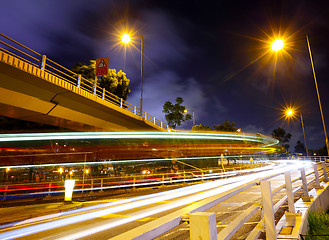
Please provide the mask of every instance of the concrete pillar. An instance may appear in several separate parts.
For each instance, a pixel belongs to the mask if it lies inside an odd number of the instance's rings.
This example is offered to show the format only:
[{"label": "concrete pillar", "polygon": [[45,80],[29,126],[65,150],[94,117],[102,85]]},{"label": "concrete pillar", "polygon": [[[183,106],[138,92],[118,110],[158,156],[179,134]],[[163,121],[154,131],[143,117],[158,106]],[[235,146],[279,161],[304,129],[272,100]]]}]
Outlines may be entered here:
[{"label": "concrete pillar", "polygon": [[323,173],[324,177],[324,182],[328,182],[329,181],[328,178],[326,168],[326,163],[324,162],[322,162]]},{"label": "concrete pillar", "polygon": [[294,197],[292,189],[291,176],[290,172],[285,172],[284,177],[285,175],[285,185],[286,191],[288,202],[289,212],[294,213],[295,213],[294,201]]},{"label": "concrete pillar", "polygon": [[305,199],[306,198],[309,198],[308,188],[307,183],[305,171],[305,169],[303,168],[300,169],[301,174],[302,186],[304,194]]},{"label": "concrete pillar", "polygon": [[320,183],[318,169],[316,162],[315,164],[313,164],[314,173],[316,182],[316,186],[314,187],[320,187]]},{"label": "concrete pillar", "polygon": [[206,240],[217,240],[216,218],[216,217],[215,213],[203,212],[197,212],[190,215],[190,240],[201,240],[199,239]]},{"label": "concrete pillar", "polygon": [[263,213],[265,225],[266,240],[276,240],[277,238],[276,230],[275,225],[274,214],[272,196],[270,181],[262,181],[261,184],[261,191],[262,199]]}]

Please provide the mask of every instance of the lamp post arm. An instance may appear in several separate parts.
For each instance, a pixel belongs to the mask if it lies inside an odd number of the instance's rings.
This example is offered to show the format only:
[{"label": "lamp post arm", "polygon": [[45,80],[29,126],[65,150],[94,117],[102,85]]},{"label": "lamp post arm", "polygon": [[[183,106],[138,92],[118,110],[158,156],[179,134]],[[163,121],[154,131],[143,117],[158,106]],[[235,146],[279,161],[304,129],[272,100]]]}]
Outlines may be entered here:
[{"label": "lamp post arm", "polygon": [[144,45],[143,40],[143,36],[139,36],[141,37],[141,90],[140,105],[141,116],[142,116],[143,108],[143,43]]}]

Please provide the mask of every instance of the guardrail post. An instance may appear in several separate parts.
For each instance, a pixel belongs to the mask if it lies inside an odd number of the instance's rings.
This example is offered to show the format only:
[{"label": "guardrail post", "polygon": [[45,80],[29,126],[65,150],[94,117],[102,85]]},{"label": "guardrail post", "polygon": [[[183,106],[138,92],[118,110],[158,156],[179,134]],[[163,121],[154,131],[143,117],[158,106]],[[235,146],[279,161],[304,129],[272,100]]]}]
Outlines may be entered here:
[{"label": "guardrail post", "polygon": [[46,64],[46,55],[42,55],[42,57],[40,69],[43,71],[45,70]]},{"label": "guardrail post", "polygon": [[194,213],[189,216],[190,222],[190,240],[201,240],[199,239],[206,240],[217,240],[216,218],[216,217],[215,213],[203,212],[197,212],[195,213]]},{"label": "guardrail post", "polygon": [[274,214],[271,188],[270,181],[262,181],[260,185],[261,187],[262,203],[263,209],[263,213],[265,225],[266,240],[276,240],[277,238],[276,229],[275,227]]},{"label": "guardrail post", "polygon": [[102,99],[105,99],[105,88],[103,88],[102,95]]},{"label": "guardrail post", "polygon": [[288,202],[289,212],[294,213],[295,213],[294,200],[294,195],[292,189],[291,176],[290,172],[285,172],[284,176],[285,178],[285,185],[286,191]]},{"label": "guardrail post", "polygon": [[81,82],[81,75],[80,74],[76,75],[78,76],[77,82],[77,86],[79,89]]},{"label": "guardrail post", "polygon": [[95,181],[91,180],[91,188],[90,192],[93,192],[93,188],[94,182]]},{"label": "guardrail post", "polygon": [[303,168],[300,169],[301,174],[302,186],[304,194],[303,200],[306,201],[310,201],[310,197],[309,196],[307,182],[306,178],[305,169]]},{"label": "guardrail post", "polygon": [[163,174],[162,176],[162,186],[164,186],[165,180],[165,178]]},{"label": "guardrail post", "polygon": [[96,95],[97,85],[97,78],[95,75],[94,84],[94,95]]},{"label": "guardrail post", "polygon": [[153,123],[156,124],[156,118],[154,116]]},{"label": "guardrail post", "polygon": [[134,112],[135,116],[137,112],[137,108],[138,107],[134,106]]},{"label": "guardrail post", "polygon": [[123,100],[124,99],[120,98],[120,108],[124,107],[123,106]]},{"label": "guardrail post", "polygon": [[313,165],[314,172],[316,183],[315,189],[316,188],[323,188],[320,186],[320,182],[318,168],[316,163],[314,164]]},{"label": "guardrail post", "polygon": [[147,113],[145,111],[145,117],[144,115],[146,121],[147,119]]},{"label": "guardrail post", "polygon": [[163,128],[163,122],[161,122],[161,128]]},{"label": "guardrail post", "polygon": [[52,183],[49,183],[48,190],[48,197],[50,197],[51,191],[51,187]]},{"label": "guardrail post", "polygon": [[323,173],[324,177],[324,182],[328,182],[329,180],[328,179],[327,173],[326,169],[327,171],[326,167],[326,163],[324,162],[322,162]]},{"label": "guardrail post", "polygon": [[100,192],[103,192],[103,177],[101,180],[101,188]]}]

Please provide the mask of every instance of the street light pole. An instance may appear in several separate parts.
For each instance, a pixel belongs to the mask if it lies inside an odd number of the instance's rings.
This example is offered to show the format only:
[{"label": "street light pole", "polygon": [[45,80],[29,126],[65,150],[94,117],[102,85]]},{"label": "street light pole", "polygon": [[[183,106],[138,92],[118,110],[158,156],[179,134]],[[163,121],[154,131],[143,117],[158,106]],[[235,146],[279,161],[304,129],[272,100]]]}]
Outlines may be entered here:
[{"label": "street light pole", "polygon": [[305,132],[303,120],[301,112],[300,115],[302,127],[304,138],[305,145],[306,151],[307,157],[308,155],[308,149],[307,145]]},{"label": "street light pole", "polygon": [[[306,151],[307,157],[308,155],[308,149],[306,140],[306,136],[304,126],[304,124],[301,112],[299,112],[300,118],[301,123],[303,132],[304,140]],[[294,117],[296,113],[296,111],[292,108],[286,108],[286,109],[285,113],[286,117]]]},{"label": "street light pole", "polygon": [[143,114],[142,115],[143,111],[143,109],[142,111],[143,107],[143,43],[144,45],[143,40],[143,36],[139,36],[141,37],[141,92],[140,103],[140,107],[141,117]]},{"label": "street light pole", "polygon": [[195,115],[193,110],[192,114],[193,112],[193,126],[195,126]]},{"label": "street light pole", "polygon": [[313,59],[311,51],[311,49],[309,41],[308,35],[306,35],[306,39],[307,41],[308,47],[310,58],[313,74],[318,99],[319,106],[322,119],[323,126],[325,137],[326,143],[327,153],[329,156],[329,144],[326,129],[323,113],[322,108],[322,106],[319,93],[317,81],[315,71]]},{"label": "street light pole", "polygon": [[140,116],[143,116],[143,46],[144,44],[143,39],[143,35],[134,37],[131,37],[127,34],[123,34],[121,38],[121,42],[125,43],[123,44],[128,44],[131,40],[131,38],[141,38],[141,89],[140,106]]}]

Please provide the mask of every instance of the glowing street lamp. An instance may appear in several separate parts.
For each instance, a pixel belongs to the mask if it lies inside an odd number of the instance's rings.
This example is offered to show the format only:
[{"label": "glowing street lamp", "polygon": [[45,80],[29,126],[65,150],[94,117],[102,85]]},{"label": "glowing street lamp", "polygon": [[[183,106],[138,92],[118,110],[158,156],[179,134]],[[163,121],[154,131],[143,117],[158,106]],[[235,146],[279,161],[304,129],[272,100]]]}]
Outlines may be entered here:
[{"label": "glowing street lamp", "polygon": [[122,42],[126,44],[130,42],[130,36],[128,34],[124,34],[123,36],[122,34]]},{"label": "glowing street lamp", "polygon": [[[140,36],[133,37],[134,38],[141,38],[141,89],[140,106],[140,111],[141,117],[143,114],[143,81],[143,43],[143,35]],[[129,44],[130,43],[132,38],[129,34],[123,34],[121,38],[121,42],[125,44]]]},{"label": "glowing street lamp", "polygon": [[[329,143],[326,129],[324,117],[322,107],[317,81],[314,64],[309,40],[308,35],[306,35],[306,39],[311,63],[312,70],[315,83],[315,87],[316,89],[319,107],[322,120],[322,121],[325,137],[327,151],[328,156],[329,154]],[[272,43],[272,50],[274,51],[278,51],[282,49],[284,45],[284,41],[280,39],[276,40]]]},{"label": "glowing street lamp", "polygon": [[11,169],[8,167],[6,169],[6,181],[8,181],[8,174],[9,176],[8,172],[9,173]]},{"label": "glowing street lamp", "polygon": [[272,43],[272,47],[271,45],[273,51],[278,51],[282,49],[284,45],[284,41],[282,39],[278,39],[276,40]]},{"label": "glowing street lamp", "polygon": [[62,180],[62,174],[64,171],[62,167],[58,169],[58,171],[60,174],[60,180]]},{"label": "glowing street lamp", "polygon": [[[299,112],[300,118],[301,123],[303,132],[304,139],[306,151],[307,157],[308,155],[308,149],[307,145],[305,132],[303,120],[301,112]],[[294,118],[296,113],[295,109],[289,108],[285,110],[285,114],[286,118]]]},{"label": "glowing street lamp", "polygon": [[[194,111],[192,111],[193,125],[194,127],[195,125],[195,115]],[[185,108],[184,113],[188,113],[188,110],[186,109]]]}]

